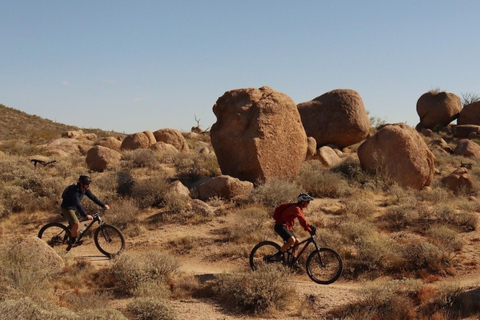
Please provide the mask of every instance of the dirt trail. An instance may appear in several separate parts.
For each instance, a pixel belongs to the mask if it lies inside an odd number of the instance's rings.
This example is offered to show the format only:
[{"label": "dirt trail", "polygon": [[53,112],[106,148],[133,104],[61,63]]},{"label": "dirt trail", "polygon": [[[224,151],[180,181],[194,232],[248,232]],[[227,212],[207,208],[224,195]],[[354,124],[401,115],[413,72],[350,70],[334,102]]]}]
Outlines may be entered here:
[{"label": "dirt trail", "polygon": [[[242,261],[218,260],[213,262],[208,255],[215,251],[221,238],[221,231],[225,226],[224,221],[218,221],[193,226],[177,225],[170,225],[148,230],[136,237],[126,237],[126,252],[133,253],[147,252],[154,250],[165,250],[176,256],[180,263],[180,270],[181,274],[210,278],[217,274],[239,272],[249,270],[248,262],[246,258]],[[342,278],[329,286],[319,285],[311,281],[306,274],[294,276],[291,281],[295,288],[300,299],[314,299],[316,307],[315,313],[306,318],[322,319],[331,309],[357,301],[362,298],[362,286],[369,286],[372,282],[359,282],[347,281]],[[480,271],[476,266],[476,262],[480,258],[480,254],[477,250],[477,245],[480,238],[480,232],[474,231],[465,236],[466,244],[462,253],[458,258],[464,262],[457,275],[443,278],[433,283],[432,286],[441,286],[445,284],[453,284],[462,288],[472,289],[480,287]],[[200,299],[188,298],[187,299],[173,300],[172,304],[178,312],[179,318],[186,318],[194,320],[207,319],[263,319],[256,317],[248,317],[229,314],[218,305]],[[83,245],[72,249],[64,258],[89,261],[93,267],[102,268],[107,266],[112,262],[97,250],[92,238],[86,238]],[[179,255],[171,251],[171,242],[185,237],[190,237],[204,240],[208,245],[196,244],[196,248],[191,253]],[[297,320],[305,317],[291,310],[292,317],[276,316],[277,318]],[[10,233],[14,234],[15,230],[4,229]],[[31,230],[34,235],[39,230]]]}]

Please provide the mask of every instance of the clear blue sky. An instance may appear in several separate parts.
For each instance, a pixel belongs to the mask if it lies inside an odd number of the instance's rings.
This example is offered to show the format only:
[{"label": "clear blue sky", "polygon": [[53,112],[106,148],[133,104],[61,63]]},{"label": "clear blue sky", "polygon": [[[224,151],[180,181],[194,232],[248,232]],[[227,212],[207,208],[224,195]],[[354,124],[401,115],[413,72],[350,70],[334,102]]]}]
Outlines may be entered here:
[{"label": "clear blue sky", "polygon": [[288,95],[297,103],[308,101],[332,89],[349,88],[359,92],[370,115],[383,119],[388,123],[405,122],[413,127],[419,122],[415,103],[423,93],[436,88],[457,94],[471,93],[480,94],[480,24],[478,20],[480,1],[423,1],[419,0],[391,1],[350,1],[218,0],[122,1],[82,0],[75,1],[1,0],[0,9],[0,104],[56,121],[85,128],[98,128],[128,133],[165,128],[175,128],[186,132],[196,124],[195,115],[204,129],[210,126],[217,120],[211,109],[216,101],[226,91],[239,88],[269,86]]}]

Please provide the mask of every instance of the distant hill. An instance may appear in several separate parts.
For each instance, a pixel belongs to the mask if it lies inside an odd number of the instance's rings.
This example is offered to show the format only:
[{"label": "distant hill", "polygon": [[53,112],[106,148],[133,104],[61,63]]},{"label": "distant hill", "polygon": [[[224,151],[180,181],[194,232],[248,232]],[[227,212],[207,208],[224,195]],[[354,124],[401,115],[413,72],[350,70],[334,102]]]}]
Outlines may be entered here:
[{"label": "distant hill", "polygon": [[100,137],[112,135],[112,132],[105,131],[98,129],[85,129],[74,126],[59,123],[20,111],[0,104],[0,140],[9,140],[13,139],[18,140],[23,140],[29,143],[35,144],[39,144],[59,138],[64,132],[74,130],[82,130],[86,133],[94,133]]}]

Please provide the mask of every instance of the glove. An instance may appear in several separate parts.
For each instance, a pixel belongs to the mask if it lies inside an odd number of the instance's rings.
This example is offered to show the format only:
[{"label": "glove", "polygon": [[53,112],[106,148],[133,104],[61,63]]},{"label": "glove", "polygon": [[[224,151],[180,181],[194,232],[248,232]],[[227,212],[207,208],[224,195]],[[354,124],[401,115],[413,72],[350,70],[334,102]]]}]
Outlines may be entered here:
[{"label": "glove", "polygon": [[312,235],[312,236],[316,234],[316,227],[312,225],[310,225],[310,230],[311,228],[310,235]]}]

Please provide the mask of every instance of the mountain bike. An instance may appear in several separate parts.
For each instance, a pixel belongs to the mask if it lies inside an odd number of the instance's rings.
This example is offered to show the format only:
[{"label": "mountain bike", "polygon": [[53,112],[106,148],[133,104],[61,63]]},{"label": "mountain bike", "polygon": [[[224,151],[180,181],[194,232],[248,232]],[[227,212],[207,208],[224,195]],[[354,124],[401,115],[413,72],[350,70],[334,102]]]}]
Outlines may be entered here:
[{"label": "mountain bike", "polygon": [[[281,255],[273,256],[280,251],[281,246],[275,242],[271,241],[263,241],[257,244],[252,250],[249,257],[250,265],[253,271],[260,269],[266,264],[276,263],[280,263],[287,266],[292,267],[296,265],[302,255],[310,244],[314,244],[314,249],[307,258],[306,263],[306,271],[311,280],[317,283],[326,285],[335,282],[341,275],[343,271],[343,261],[339,254],[333,249],[325,247],[319,247],[315,239],[315,234],[311,234],[310,237],[291,247]],[[298,256],[294,259],[293,252],[294,248],[304,245],[299,251]]]},{"label": "mountain bike", "polygon": [[[93,237],[95,245],[100,252],[110,258],[120,254],[125,248],[125,239],[123,234],[118,228],[103,221],[100,215],[106,210],[102,210],[92,215],[93,219],[80,230],[77,239],[77,243],[84,237],[87,232],[96,222],[100,226],[93,232]],[[72,248],[70,228],[67,226],[59,222],[53,222],[45,225],[39,230],[38,235],[39,238],[45,240],[57,253],[68,252]],[[85,222],[89,220],[81,220]]]}]

